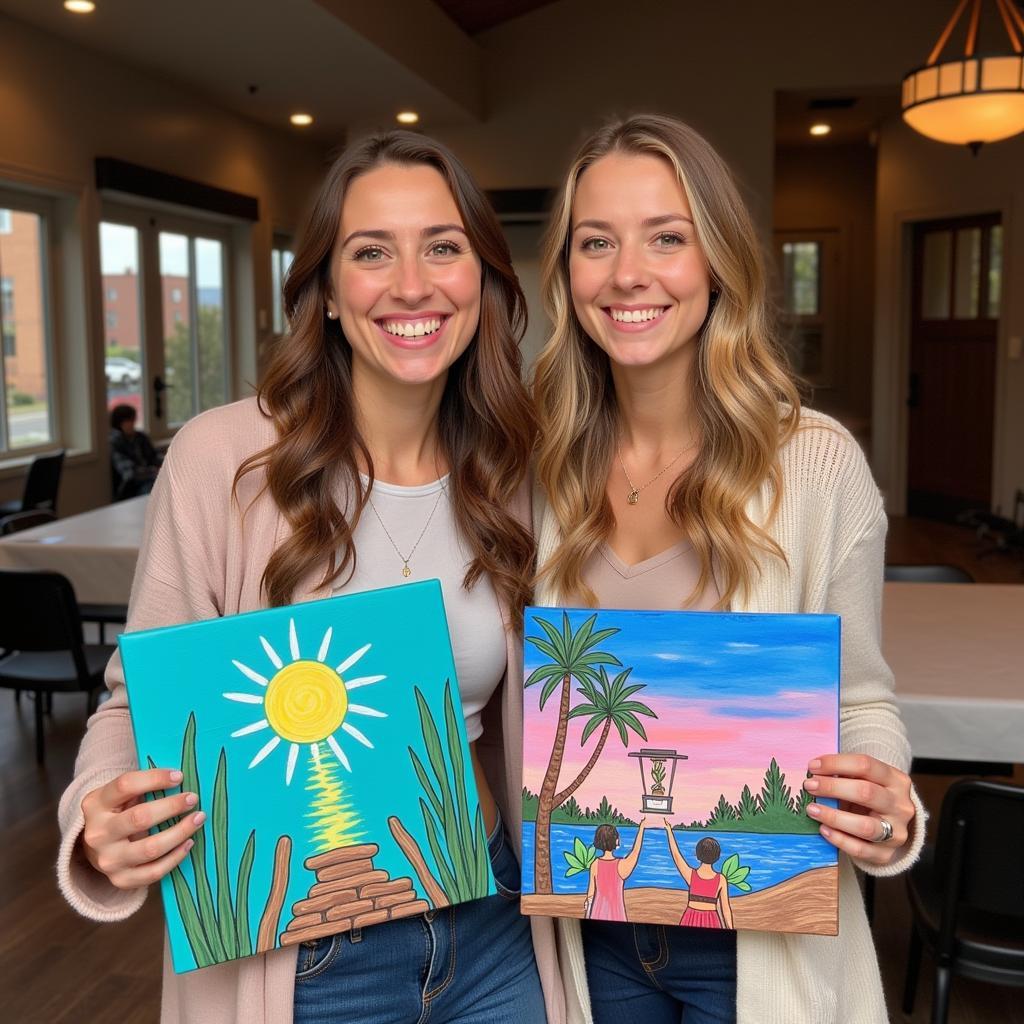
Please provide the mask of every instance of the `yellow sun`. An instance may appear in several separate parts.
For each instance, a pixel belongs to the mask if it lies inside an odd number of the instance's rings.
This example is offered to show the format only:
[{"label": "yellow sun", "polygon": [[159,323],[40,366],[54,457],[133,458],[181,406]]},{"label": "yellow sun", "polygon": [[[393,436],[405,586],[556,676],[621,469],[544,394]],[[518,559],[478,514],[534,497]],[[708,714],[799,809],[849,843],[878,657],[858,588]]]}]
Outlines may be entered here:
[{"label": "yellow sun", "polygon": [[302,657],[294,619],[289,620],[289,652],[292,660],[286,664],[266,637],[258,637],[264,651],[276,671],[269,677],[237,660],[231,660],[234,667],[251,682],[264,689],[266,693],[226,692],[221,695],[231,702],[261,706],[265,717],[231,732],[232,738],[242,738],[269,729],[275,734],[252,757],[248,768],[254,768],[267,758],[283,740],[289,745],[284,781],[291,783],[302,745],[308,745],[310,758],[320,758],[319,744],[324,741],[344,768],[351,772],[351,764],[335,733],[341,731],[366,748],[373,749],[372,741],[346,718],[351,715],[382,719],[388,717],[385,713],[366,705],[350,703],[349,691],[385,680],[384,674],[349,678],[344,675],[372,648],[369,643],[353,652],[333,669],[326,663],[334,629],[329,627],[321,639],[315,660]]},{"label": "yellow sun", "polygon": [[311,743],[323,740],[337,729],[344,719],[348,706],[348,695],[342,679],[333,669],[323,663],[307,660],[300,660],[286,665],[271,678],[264,700],[264,711],[270,727],[283,739],[299,743]]}]

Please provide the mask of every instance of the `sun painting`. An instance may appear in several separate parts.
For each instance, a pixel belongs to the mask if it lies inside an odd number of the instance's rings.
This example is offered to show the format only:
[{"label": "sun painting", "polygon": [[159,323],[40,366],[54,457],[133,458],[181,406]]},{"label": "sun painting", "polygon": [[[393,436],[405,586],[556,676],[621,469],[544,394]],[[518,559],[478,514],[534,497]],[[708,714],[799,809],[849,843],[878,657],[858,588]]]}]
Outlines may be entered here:
[{"label": "sun painting", "polygon": [[294,619],[289,619],[289,661],[285,662],[265,636],[258,637],[274,671],[268,676],[233,658],[232,663],[245,678],[262,688],[264,692],[224,692],[223,698],[237,703],[261,706],[265,716],[230,733],[234,739],[270,730],[275,734],[261,746],[248,765],[251,770],[263,761],[283,742],[289,745],[284,780],[290,786],[302,746],[308,746],[313,763],[319,763],[321,755],[320,744],[325,742],[342,766],[351,773],[351,765],[341,740],[346,736],[372,750],[372,741],[348,719],[352,716],[387,718],[384,712],[350,700],[351,691],[383,681],[386,675],[370,675],[348,678],[346,674],[367,654],[372,645],[367,644],[350,654],[333,669],[328,662],[333,629],[328,627],[320,643],[315,659],[302,657]]}]

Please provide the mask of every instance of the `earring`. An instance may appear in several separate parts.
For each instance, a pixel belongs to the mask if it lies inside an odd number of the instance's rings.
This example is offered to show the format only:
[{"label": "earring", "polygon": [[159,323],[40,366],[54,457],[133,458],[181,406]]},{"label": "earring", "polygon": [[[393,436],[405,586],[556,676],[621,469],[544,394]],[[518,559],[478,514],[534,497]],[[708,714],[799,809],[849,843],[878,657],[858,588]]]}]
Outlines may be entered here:
[{"label": "earring", "polygon": [[333,319],[335,318],[335,314],[331,311],[327,310],[326,314],[328,319],[334,320]]}]

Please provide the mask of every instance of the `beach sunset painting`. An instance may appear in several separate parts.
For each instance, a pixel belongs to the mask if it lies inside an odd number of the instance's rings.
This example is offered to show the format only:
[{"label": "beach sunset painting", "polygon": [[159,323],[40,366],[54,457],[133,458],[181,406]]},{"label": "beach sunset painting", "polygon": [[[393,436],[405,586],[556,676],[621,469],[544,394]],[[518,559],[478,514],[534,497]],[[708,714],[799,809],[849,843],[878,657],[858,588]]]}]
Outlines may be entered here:
[{"label": "beach sunset painting", "polygon": [[533,914],[691,926],[835,934],[838,928],[837,854],[805,811],[811,796],[801,787],[811,758],[838,750],[840,620],[837,616],[529,608],[525,617],[524,672],[523,910]]}]

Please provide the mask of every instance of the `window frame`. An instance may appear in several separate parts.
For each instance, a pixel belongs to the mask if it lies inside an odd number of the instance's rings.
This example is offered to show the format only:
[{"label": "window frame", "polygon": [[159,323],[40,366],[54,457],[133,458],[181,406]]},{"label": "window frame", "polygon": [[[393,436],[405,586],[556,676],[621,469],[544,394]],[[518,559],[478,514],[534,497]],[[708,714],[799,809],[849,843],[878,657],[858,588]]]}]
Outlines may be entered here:
[{"label": "window frame", "polygon": [[55,335],[57,321],[54,298],[60,287],[59,273],[56,255],[55,235],[57,218],[55,200],[36,191],[23,190],[14,182],[0,179],[0,209],[36,214],[41,219],[40,244],[41,296],[44,352],[43,357],[46,376],[48,441],[34,445],[12,448],[9,443],[6,374],[6,359],[0,347],[0,464],[5,464],[63,448],[62,435],[60,363]]},{"label": "window frame", "polygon": [[[807,373],[793,361],[793,367],[799,377],[817,388],[830,388],[834,385],[837,337],[839,333],[839,283],[841,232],[836,229],[816,229],[810,230],[789,229],[774,231],[774,245],[781,299],[779,303],[779,322],[782,329],[782,341],[792,361],[793,355],[792,343],[797,331],[802,328],[815,328],[821,331],[821,364],[818,373]],[[818,245],[818,312],[814,314],[793,314],[786,311],[784,304],[784,244],[812,243]]]}]

